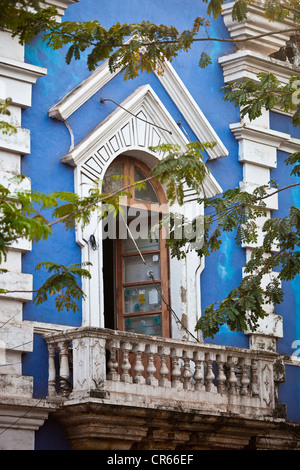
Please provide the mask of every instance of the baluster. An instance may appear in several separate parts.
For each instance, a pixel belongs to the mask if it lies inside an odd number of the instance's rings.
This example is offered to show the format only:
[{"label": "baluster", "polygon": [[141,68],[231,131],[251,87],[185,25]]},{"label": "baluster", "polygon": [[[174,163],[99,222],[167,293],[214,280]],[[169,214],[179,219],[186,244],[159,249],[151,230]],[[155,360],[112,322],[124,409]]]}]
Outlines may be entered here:
[{"label": "baluster", "polygon": [[252,360],[251,367],[251,388],[252,396],[255,397],[259,397],[259,389],[258,370],[258,364],[257,360]]},{"label": "baluster", "polygon": [[117,351],[119,347],[119,342],[113,340],[108,343],[108,347],[110,354],[110,358],[108,362],[109,373],[107,375],[107,379],[110,380],[115,381],[119,381],[120,379],[120,375],[118,371],[118,366],[119,366],[118,362]]},{"label": "baluster", "polygon": [[59,343],[60,353],[60,369],[59,373],[60,381],[60,393],[64,396],[68,396],[70,392],[71,387],[70,380],[69,357],[69,343],[67,342],[61,342],[63,343]]},{"label": "baluster", "polygon": [[56,376],[55,359],[56,345],[54,344],[48,344],[48,350],[49,357],[48,359],[49,363],[49,367],[48,388],[48,396],[51,397],[56,396]]},{"label": "baluster", "polygon": [[183,356],[184,362],[184,366],[182,375],[184,383],[183,384],[183,388],[187,390],[191,390],[193,387],[191,382],[191,378],[193,374],[191,370],[190,362],[190,358],[188,352],[186,351],[184,351]]},{"label": "baluster", "polygon": [[216,358],[216,361],[218,365],[217,384],[218,382],[217,389],[218,393],[222,394],[227,393],[226,378],[226,376],[224,370],[225,359],[223,355],[224,354],[218,354]]},{"label": "baluster", "polygon": [[141,384],[145,384],[146,380],[142,375],[144,371],[144,366],[142,362],[142,355],[145,350],[145,344],[139,343],[134,346],[133,351],[136,355],[135,363],[134,368],[133,367],[135,373],[134,382],[135,383]]},{"label": "baluster", "polygon": [[244,396],[248,396],[249,394],[249,389],[250,379],[248,373],[248,371],[249,365],[247,360],[243,358],[240,359],[240,364],[242,372],[241,379],[241,389],[240,394]]},{"label": "baluster", "polygon": [[173,388],[182,389],[183,385],[180,379],[182,374],[181,370],[179,366],[179,361],[182,354],[182,350],[179,348],[174,348],[172,351],[171,355],[172,359],[172,369],[171,373],[172,385]]},{"label": "baluster", "polygon": [[170,382],[168,378],[167,377],[169,374],[169,369],[167,365],[167,363],[168,357],[170,353],[170,349],[168,347],[162,346],[163,347],[159,347],[158,355],[159,354],[161,358],[161,366],[159,372],[161,378],[159,381],[159,385],[163,387],[170,387]]},{"label": "baluster", "polygon": [[148,376],[145,382],[149,385],[157,386],[158,384],[158,380],[155,376],[156,371],[155,362],[155,358],[154,356],[157,351],[157,346],[153,344],[148,344],[146,347],[145,351],[148,356],[148,364],[146,370]]},{"label": "baluster", "polygon": [[215,386],[212,381],[216,378],[215,377],[213,370],[213,361],[214,359],[212,354],[210,353],[206,353],[205,356],[205,360],[207,365],[207,369],[205,377],[205,383],[206,391],[210,392],[214,392],[216,387]]},{"label": "baluster", "polygon": [[122,342],[121,345],[121,350],[123,354],[123,358],[121,366],[121,368],[123,372],[121,376],[121,381],[125,382],[126,383],[132,383],[132,376],[128,373],[131,369],[131,365],[129,361],[129,353],[132,348],[132,345],[128,342]]},{"label": "baluster", "polygon": [[229,389],[228,393],[231,395],[237,395],[237,384],[238,380],[236,376],[235,369],[236,361],[234,357],[230,356],[229,358],[228,356],[228,361],[230,369],[229,374],[228,383],[229,381]]},{"label": "baluster", "polygon": [[204,378],[203,365],[204,355],[202,351],[195,351],[194,350],[193,359],[195,363],[195,371],[193,377],[193,378],[195,382],[194,389],[198,391],[199,391],[205,390],[204,382],[203,384]]}]

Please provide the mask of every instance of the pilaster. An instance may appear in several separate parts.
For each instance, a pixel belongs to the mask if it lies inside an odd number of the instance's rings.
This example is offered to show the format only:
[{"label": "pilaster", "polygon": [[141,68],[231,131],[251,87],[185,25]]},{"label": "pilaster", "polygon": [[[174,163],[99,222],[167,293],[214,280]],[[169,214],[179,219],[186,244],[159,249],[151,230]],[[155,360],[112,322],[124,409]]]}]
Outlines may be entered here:
[{"label": "pilaster", "polygon": [[[249,6],[247,19],[240,23],[232,20],[232,10],[234,2],[224,5],[223,18],[233,40],[248,39],[244,42],[237,42],[238,50],[232,54],[220,58],[219,62],[223,69],[225,83],[242,80],[248,78],[258,81],[257,74],[261,72],[270,71],[279,79],[282,84],[286,84],[291,76],[299,73],[293,66],[281,61],[269,57],[269,55],[277,51],[286,44],[292,34],[293,24],[289,19],[284,24],[268,21],[264,15],[262,4],[259,0]],[[286,147],[290,147],[293,140],[290,135],[270,129],[269,111],[264,110],[263,114],[251,122],[247,117],[241,118],[240,122],[230,124],[230,129],[238,142],[239,150],[238,158],[243,167],[243,178],[240,182],[240,188],[251,193],[260,185],[268,186],[271,179],[271,170],[277,167],[277,150]],[[265,304],[266,317],[259,322],[259,326],[255,333],[248,331],[251,349],[276,351],[276,340],[283,336],[283,322],[282,317],[276,314],[273,305]],[[265,221],[272,216],[272,212],[278,209],[278,195],[274,194],[265,200],[266,204],[266,216],[258,219],[258,240],[256,244],[244,244],[246,255],[246,261],[250,258],[253,248],[262,243],[263,237],[262,227]],[[262,283],[266,285],[270,280],[272,276],[278,276],[273,272],[265,276]],[[255,40],[257,35],[267,33],[273,34]],[[296,148],[299,142],[294,142]],[[270,194],[275,191],[270,188]]]},{"label": "pilaster", "polygon": [[[22,376],[22,354],[33,351],[33,326],[23,323],[23,304],[32,300],[32,275],[22,272],[22,254],[31,250],[31,243],[21,238],[9,247],[6,261],[1,264],[1,268],[8,271],[0,274],[0,287],[9,290],[9,294],[0,294],[0,450],[32,450],[34,446],[34,433],[44,422],[48,415],[48,405],[40,409],[40,403],[32,398],[33,388],[33,378]],[[48,72],[45,68],[25,63],[24,58],[24,46],[19,43],[18,37],[12,38],[8,31],[0,31],[0,99],[11,98],[10,116],[0,115],[0,120],[4,120],[16,128],[16,133],[10,135],[0,134],[0,184],[12,190],[30,190],[30,178],[24,179],[22,183],[18,186],[10,180],[21,172],[21,162],[22,156],[30,154],[30,130],[22,128],[22,110],[31,106],[32,100],[32,88],[36,81]],[[57,20],[60,21],[67,7],[78,0],[46,0],[47,6],[56,5],[58,12]]]}]

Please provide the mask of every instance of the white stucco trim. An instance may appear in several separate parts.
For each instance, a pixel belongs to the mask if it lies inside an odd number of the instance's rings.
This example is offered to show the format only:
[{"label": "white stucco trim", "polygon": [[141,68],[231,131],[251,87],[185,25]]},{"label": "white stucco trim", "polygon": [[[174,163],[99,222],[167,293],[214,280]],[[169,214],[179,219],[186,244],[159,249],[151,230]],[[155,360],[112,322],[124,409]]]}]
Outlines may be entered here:
[{"label": "white stucco trim", "polygon": [[[276,21],[271,22],[264,16],[263,1],[257,0],[253,3],[248,3],[247,8],[248,13],[246,19],[240,22],[232,20],[232,14],[234,2],[225,3],[222,7],[222,13],[224,20],[224,22],[233,40],[244,39],[250,39],[246,42],[238,42],[237,44],[240,49],[248,48],[266,55],[269,55],[277,51],[286,44],[292,34],[291,29],[296,26],[297,27],[291,18],[286,18],[284,23]],[[254,37],[266,33],[271,33],[273,34],[257,39],[253,39]]]},{"label": "white stucco trim", "polygon": [[56,17],[57,22],[61,22],[61,20],[64,15],[67,8],[71,5],[75,3],[77,3],[81,0],[45,0],[44,4],[42,4],[46,7],[55,6],[57,10],[57,19]]},{"label": "white stucco trim", "polygon": [[[0,99],[11,98],[12,100],[12,105],[19,106],[22,108],[26,108],[31,106],[32,86],[37,80],[39,78],[47,74],[47,69],[40,67],[25,63],[16,59],[0,56]],[[5,39],[9,41],[8,35]]]},{"label": "white stucco trim", "polygon": [[23,399],[11,398],[7,397],[6,400],[3,396],[0,401],[0,431],[1,435],[0,446],[0,450],[34,450],[35,444],[35,432],[43,425],[51,410],[51,405],[45,403],[45,401],[23,397]]},{"label": "white stucco trim", "polygon": [[257,82],[257,74],[260,72],[265,72],[267,71],[275,75],[282,85],[287,84],[292,75],[300,75],[300,72],[290,64],[267,56],[255,51],[245,49],[219,58],[219,64],[223,67],[224,81],[226,84],[235,81],[239,81],[245,78],[251,79]]}]

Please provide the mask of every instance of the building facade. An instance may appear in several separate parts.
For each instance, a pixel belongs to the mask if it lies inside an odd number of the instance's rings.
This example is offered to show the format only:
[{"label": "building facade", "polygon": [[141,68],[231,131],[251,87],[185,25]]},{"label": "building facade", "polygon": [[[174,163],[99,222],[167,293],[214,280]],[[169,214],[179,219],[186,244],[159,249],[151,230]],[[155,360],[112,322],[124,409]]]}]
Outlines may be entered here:
[{"label": "building facade", "polygon": [[[57,224],[50,240],[36,244],[21,241],[10,248],[5,267],[9,271],[0,275],[1,287],[17,291],[0,295],[1,349],[0,378],[0,448],[6,450],[106,449],[111,450],[294,449],[300,446],[299,431],[300,409],[298,343],[300,327],[299,310],[299,278],[285,285],[285,301],[277,307],[266,306],[268,314],[255,333],[235,333],[224,326],[214,338],[204,339],[193,330],[204,308],[213,301],[221,300],[242,279],[244,267],[254,245],[236,246],[233,235],[224,235],[221,249],[204,260],[191,251],[183,261],[170,257],[161,238],[155,245],[141,239],[137,246],[120,234],[134,228],[134,208],[142,209],[142,222],[148,221],[149,210],[156,217],[168,203],[163,186],[148,183],[145,189],[134,194],[134,199],[124,205],[125,215],[116,228],[117,237],[106,237],[96,216],[82,229],[67,231]],[[211,26],[210,33],[216,37],[237,39],[250,38],[245,42],[203,42],[166,65],[164,73],[142,74],[134,80],[124,81],[121,73],[110,73],[107,61],[89,73],[84,59],[65,65],[65,50],[52,51],[38,36],[24,47],[7,32],[0,32],[0,89],[2,96],[12,98],[10,122],[18,128],[14,136],[0,135],[0,184],[10,184],[10,177],[20,173],[25,174],[24,188],[50,193],[56,189],[86,195],[96,182],[118,172],[141,179],[148,176],[160,157],[149,148],[162,143],[180,144],[184,149],[189,141],[216,142],[206,155],[211,172],[203,184],[204,195],[212,197],[238,185],[249,192],[275,178],[282,186],[295,182],[284,163],[284,157],[300,148],[300,133],[292,126],[290,116],[279,109],[265,113],[254,121],[240,118],[240,110],[222,99],[221,87],[226,83],[251,77],[256,81],[258,72],[271,71],[284,83],[299,71],[297,64],[280,59],[275,54],[289,42],[291,24],[280,25],[266,21],[260,2],[251,5],[247,19],[241,23],[232,21],[233,2],[225,4],[222,16]],[[184,9],[178,0],[164,2],[103,0],[100,7],[96,0],[48,0],[58,8],[58,21],[98,19],[103,26],[148,20],[154,23],[172,24],[179,29],[190,28],[197,15],[205,16],[205,4],[189,1]],[[40,286],[46,276],[34,266],[42,260],[66,264],[89,261],[91,278],[82,282],[86,297],[77,313],[57,311],[52,300],[38,306],[32,303],[32,291]],[[266,199],[268,216],[284,216],[291,204],[299,207],[299,191],[297,187]],[[175,208],[189,218],[201,214],[203,209],[187,191],[184,206]],[[197,65],[202,50],[212,56],[212,64],[203,70]],[[269,31],[275,34],[259,39],[250,39]]]}]

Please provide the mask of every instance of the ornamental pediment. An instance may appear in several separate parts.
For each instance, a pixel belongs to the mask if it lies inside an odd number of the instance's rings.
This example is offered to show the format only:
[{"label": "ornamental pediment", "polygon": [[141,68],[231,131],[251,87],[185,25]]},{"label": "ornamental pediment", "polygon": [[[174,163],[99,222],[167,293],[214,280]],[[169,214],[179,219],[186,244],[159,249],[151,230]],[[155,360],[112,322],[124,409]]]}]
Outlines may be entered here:
[{"label": "ornamental pediment", "polygon": [[[228,151],[219,137],[184,84],[170,62],[164,63],[164,74],[154,72],[160,83],[166,91],[177,108],[180,112],[192,131],[200,142],[215,142],[214,148],[206,150],[210,159],[228,156]],[[65,121],[77,110],[116,76],[118,72],[111,73],[108,66],[108,60],[99,67],[85,80],[76,87],[49,110],[49,116],[58,120]]]},{"label": "ornamental pediment", "polygon": [[[125,100],[105,119],[96,127],[77,145],[73,148],[62,158],[63,162],[77,168],[79,190],[80,185],[87,184],[99,179],[103,179],[106,170],[116,157],[124,153],[148,155],[148,163],[151,167],[151,155],[153,166],[160,156],[148,148],[163,144],[178,144],[184,150],[189,141],[149,84],[138,88]],[[204,188],[208,196],[213,196],[222,192],[221,187],[210,173],[204,184]]]}]

